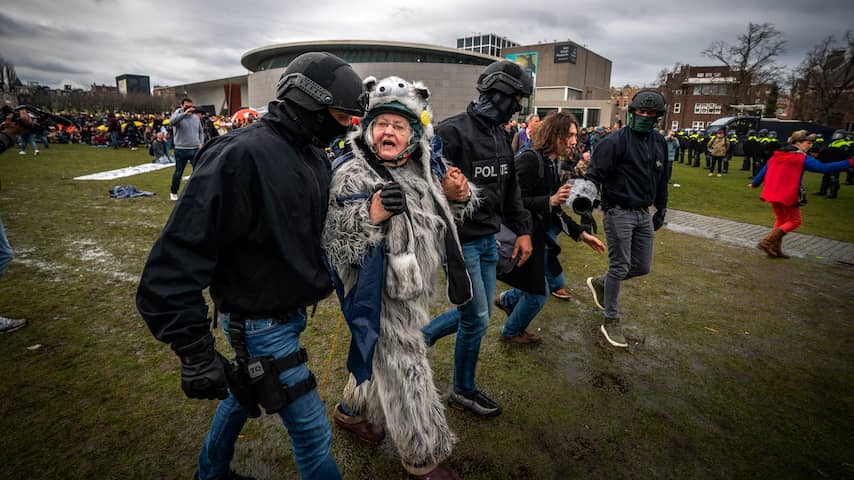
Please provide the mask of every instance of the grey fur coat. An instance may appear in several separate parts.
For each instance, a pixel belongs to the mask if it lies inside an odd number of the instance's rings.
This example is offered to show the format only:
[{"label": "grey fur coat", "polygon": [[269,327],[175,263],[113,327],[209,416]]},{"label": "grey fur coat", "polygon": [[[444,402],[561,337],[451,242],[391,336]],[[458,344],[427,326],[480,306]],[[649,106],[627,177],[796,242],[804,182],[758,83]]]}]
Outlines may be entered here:
[{"label": "grey fur coat", "polygon": [[439,179],[430,171],[429,134],[421,138],[421,149],[402,166],[388,169],[391,175],[402,187],[410,215],[400,214],[388,219],[385,233],[369,221],[370,199],[339,205],[335,199],[373,192],[384,180],[370,168],[356,138],[362,134],[360,129],[349,136],[355,158],[341,165],[334,173],[331,185],[329,210],[323,236],[323,244],[330,261],[341,277],[346,292],[353,287],[361,260],[368,247],[377,245],[385,234],[385,270],[380,317],[380,336],[374,352],[372,378],[357,386],[352,374],[344,393],[344,401],[348,408],[357,410],[372,423],[383,424],[405,464],[416,467],[440,463],[450,455],[454,438],[446,422],[443,404],[435,387],[421,328],[430,322],[429,304],[435,293],[439,269],[445,254],[444,237],[447,226],[440,212],[444,210],[446,216],[459,218],[474,208],[474,200],[462,205],[447,201]]}]

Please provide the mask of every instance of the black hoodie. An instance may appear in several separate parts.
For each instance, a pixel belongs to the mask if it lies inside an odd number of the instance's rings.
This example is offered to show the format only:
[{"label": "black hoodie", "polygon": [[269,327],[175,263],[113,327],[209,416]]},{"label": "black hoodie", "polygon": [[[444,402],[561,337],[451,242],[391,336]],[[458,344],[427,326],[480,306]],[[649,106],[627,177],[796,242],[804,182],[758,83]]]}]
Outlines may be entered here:
[{"label": "black hoodie", "polygon": [[145,265],[137,294],[137,307],[155,337],[177,349],[194,341],[208,332],[207,307],[201,292],[209,285],[211,297],[222,312],[241,314],[249,318],[282,318],[298,308],[313,304],[331,293],[332,285],[321,255],[321,235],[327,210],[331,173],[328,158],[322,150],[309,144],[297,125],[273,102],[261,121],[212,140],[200,150],[193,175],[154,246]]}]

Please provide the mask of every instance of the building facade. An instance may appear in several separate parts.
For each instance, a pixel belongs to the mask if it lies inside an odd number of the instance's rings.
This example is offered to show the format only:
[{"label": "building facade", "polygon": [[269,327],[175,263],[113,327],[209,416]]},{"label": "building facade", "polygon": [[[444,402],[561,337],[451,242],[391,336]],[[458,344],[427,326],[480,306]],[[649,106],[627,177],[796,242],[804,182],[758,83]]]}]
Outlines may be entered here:
[{"label": "building facade", "polygon": [[477,79],[485,67],[497,59],[489,55],[444,47],[422,44],[380,41],[338,40],[279,44],[261,47],[243,55],[240,63],[251,72],[248,77],[248,101],[245,106],[262,107],[275,98],[275,85],[291,60],[306,52],[325,51],[336,55],[349,62],[357,73],[363,78],[371,75],[379,79],[394,75],[412,81],[421,81],[430,89],[434,123],[465,110],[470,102],[477,97],[476,85]]},{"label": "building facade", "polygon": [[135,94],[146,95],[151,95],[150,80],[148,76],[142,75],[124,74],[116,77],[116,85],[118,90],[121,95]]},{"label": "building facade", "polygon": [[731,89],[735,79],[732,71],[726,66],[701,66],[681,65],[675,71],[667,74],[661,90],[668,103],[668,108],[664,118],[663,128],[676,130],[681,129],[703,129],[720,117],[731,116],[741,113],[763,115],[766,101],[773,87],[769,84],[751,86],[748,93],[749,103],[734,105]]},{"label": "building facade", "polygon": [[153,96],[175,97],[176,102],[185,97],[190,98],[200,109],[218,114],[232,115],[242,108],[250,106],[249,101],[248,75],[242,75],[168,87],[155,86]]},{"label": "building facade", "polygon": [[568,111],[574,114],[583,127],[609,125],[614,113],[611,98],[610,86],[612,62],[582,46],[570,41],[512,47],[503,50],[503,57],[517,62],[533,75],[535,80],[535,92],[524,111],[544,115],[552,111]]},{"label": "building facade", "polygon": [[456,39],[456,44],[458,49],[489,55],[497,57],[501,57],[504,49],[520,46],[519,44],[510,40],[505,37],[492,33],[486,34],[477,34]]}]

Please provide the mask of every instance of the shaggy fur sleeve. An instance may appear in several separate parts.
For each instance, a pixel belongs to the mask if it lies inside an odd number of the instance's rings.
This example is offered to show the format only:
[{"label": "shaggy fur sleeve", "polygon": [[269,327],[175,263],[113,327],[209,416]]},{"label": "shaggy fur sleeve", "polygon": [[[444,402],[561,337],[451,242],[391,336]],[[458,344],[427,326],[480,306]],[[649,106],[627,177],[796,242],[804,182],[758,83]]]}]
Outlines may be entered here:
[{"label": "shaggy fur sleeve", "polygon": [[332,265],[339,270],[354,265],[359,265],[368,247],[378,245],[382,238],[381,226],[371,225],[369,218],[370,196],[377,186],[382,183],[380,179],[359,166],[356,159],[340,167],[333,176],[330,189],[330,202],[323,235],[323,244]]}]

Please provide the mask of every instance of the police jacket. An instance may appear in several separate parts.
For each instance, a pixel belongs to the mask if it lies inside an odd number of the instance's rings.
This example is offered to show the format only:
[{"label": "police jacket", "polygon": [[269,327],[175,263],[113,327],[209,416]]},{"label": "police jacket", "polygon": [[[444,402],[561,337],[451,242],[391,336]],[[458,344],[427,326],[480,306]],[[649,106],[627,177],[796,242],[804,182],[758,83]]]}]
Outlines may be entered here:
[{"label": "police jacket", "polygon": [[639,134],[627,128],[622,128],[617,132],[608,136],[601,142],[592,156],[586,177],[598,185],[602,195],[603,209],[619,206],[626,209],[647,207],[653,205],[659,210],[667,206],[667,148],[663,137],[658,133]]},{"label": "police jacket", "polygon": [[321,256],[321,236],[327,210],[331,175],[329,161],[322,150],[309,144],[276,101],[261,121],[217,138],[205,145],[199,154],[196,169],[147,259],[137,293],[137,307],[155,337],[177,349],[196,340],[208,332],[207,307],[201,291],[209,286],[211,297],[222,312],[242,314],[248,318],[282,318],[298,308],[313,304],[332,292],[332,283]]},{"label": "police jacket", "polygon": [[477,114],[472,110],[474,104],[470,104],[466,112],[458,114],[445,120],[439,124],[436,131],[443,141],[445,157],[450,164],[459,168],[471,183],[479,187],[480,206],[470,217],[465,219],[459,229],[460,241],[465,242],[496,233],[502,222],[518,235],[529,234],[531,230],[531,216],[522,204],[514,163],[514,157],[509,140],[502,124],[496,124],[492,120]]}]

